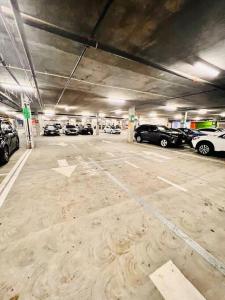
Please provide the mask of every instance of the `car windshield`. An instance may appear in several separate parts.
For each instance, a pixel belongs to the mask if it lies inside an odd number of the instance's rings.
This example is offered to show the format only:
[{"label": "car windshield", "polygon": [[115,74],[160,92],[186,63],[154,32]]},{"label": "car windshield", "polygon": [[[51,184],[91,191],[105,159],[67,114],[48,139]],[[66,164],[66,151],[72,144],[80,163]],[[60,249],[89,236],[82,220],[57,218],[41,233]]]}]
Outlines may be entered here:
[{"label": "car windshield", "polygon": [[170,129],[168,127],[164,126],[157,126],[158,128],[158,130],[163,131],[168,131]]},{"label": "car windshield", "polygon": [[76,127],[73,125],[66,125],[66,128],[71,128],[69,129],[74,128]]},{"label": "car windshield", "polygon": [[49,130],[55,130],[56,129],[55,126],[51,125],[49,125],[45,127]]}]

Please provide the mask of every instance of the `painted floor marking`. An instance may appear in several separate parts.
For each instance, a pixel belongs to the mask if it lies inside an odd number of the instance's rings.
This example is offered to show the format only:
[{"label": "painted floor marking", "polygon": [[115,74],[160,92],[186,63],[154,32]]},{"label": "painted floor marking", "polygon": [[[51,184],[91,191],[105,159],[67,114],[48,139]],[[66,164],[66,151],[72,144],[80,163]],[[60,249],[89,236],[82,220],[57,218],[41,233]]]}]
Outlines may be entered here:
[{"label": "painted floor marking", "polygon": [[165,300],[207,300],[202,295],[192,284],[181,272],[172,261],[168,261],[149,276],[152,281],[159,291]]},{"label": "painted floor marking", "polygon": [[142,151],[144,154],[151,155],[161,158],[168,160],[173,159],[170,157],[166,156],[150,151]]},{"label": "painted floor marking", "polygon": [[176,225],[174,224],[168,219],[161,214],[152,204],[146,203],[146,201],[141,197],[137,196],[133,193],[130,190],[127,186],[126,186],[119,180],[109,172],[104,170],[97,162],[90,158],[88,159],[93,163],[118,186],[124,191],[128,194],[128,196],[136,202],[141,206],[142,206],[145,211],[150,214],[157,219],[164,225],[172,232],[182,240],[192,249],[197,253],[206,261],[212,266],[224,275],[225,275],[225,264],[221,261],[219,260],[210,253],[191,238],[183,231]]},{"label": "painted floor marking", "polygon": [[112,142],[106,140],[102,140],[102,142],[106,143],[110,143],[111,145]]},{"label": "painted floor marking", "polygon": [[147,155],[146,157],[146,155],[144,156],[141,154],[137,153],[136,155],[140,156],[144,159],[146,159],[156,162],[162,163],[165,162],[161,159]]},{"label": "painted floor marking", "polygon": [[61,159],[63,160],[58,160],[58,166],[61,167],[68,167],[69,165],[66,159]]},{"label": "painted floor marking", "polygon": [[136,165],[128,161],[124,161],[125,163],[133,167],[134,168],[138,169],[140,168]]},{"label": "painted floor marking", "polygon": [[110,152],[107,152],[105,153],[112,157],[116,157],[115,156],[114,154]]},{"label": "painted floor marking", "polygon": [[176,188],[177,189],[181,190],[182,191],[187,192],[187,189],[183,188],[183,187],[168,180],[162,177],[158,176],[157,177],[158,179]]},{"label": "painted floor marking", "polygon": [[24,152],[11,170],[8,174],[4,179],[0,185],[0,207],[2,206],[13,185],[21,171],[28,158],[31,153],[32,149],[29,149]]}]

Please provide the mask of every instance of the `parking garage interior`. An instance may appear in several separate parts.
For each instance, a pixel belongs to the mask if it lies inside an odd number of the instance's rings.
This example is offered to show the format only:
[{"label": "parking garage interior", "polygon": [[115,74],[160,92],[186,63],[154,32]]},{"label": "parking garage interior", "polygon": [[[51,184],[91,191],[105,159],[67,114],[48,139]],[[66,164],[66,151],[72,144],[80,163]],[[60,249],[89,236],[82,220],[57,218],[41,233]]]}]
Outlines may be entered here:
[{"label": "parking garage interior", "polygon": [[0,0],[0,264],[0,299],[5,300],[162,300],[225,300],[225,70],[225,1],[196,0],[73,0]]}]

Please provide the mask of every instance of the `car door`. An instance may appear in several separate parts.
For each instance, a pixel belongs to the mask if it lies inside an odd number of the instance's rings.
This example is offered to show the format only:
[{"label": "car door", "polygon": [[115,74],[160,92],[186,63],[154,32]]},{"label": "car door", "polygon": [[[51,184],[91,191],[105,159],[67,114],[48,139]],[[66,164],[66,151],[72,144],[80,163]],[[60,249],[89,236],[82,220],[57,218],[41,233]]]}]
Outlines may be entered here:
[{"label": "car door", "polygon": [[4,133],[6,142],[7,146],[8,144],[9,149],[9,153],[11,153],[14,149],[14,143],[13,134],[13,130],[11,126],[9,124],[5,123],[6,124],[2,124],[2,129]]},{"label": "car door", "polygon": [[216,140],[214,143],[215,150],[218,151],[225,151],[225,134],[223,134],[217,138],[215,138]]},{"label": "car door", "polygon": [[148,132],[149,126],[147,125],[141,125],[139,129],[138,130],[138,134],[140,134],[142,139],[148,141],[149,139],[149,130]]},{"label": "car door", "polygon": [[160,136],[159,131],[157,127],[158,126],[153,125],[151,127],[150,125],[149,132],[149,141],[153,143],[158,143],[159,141]]}]

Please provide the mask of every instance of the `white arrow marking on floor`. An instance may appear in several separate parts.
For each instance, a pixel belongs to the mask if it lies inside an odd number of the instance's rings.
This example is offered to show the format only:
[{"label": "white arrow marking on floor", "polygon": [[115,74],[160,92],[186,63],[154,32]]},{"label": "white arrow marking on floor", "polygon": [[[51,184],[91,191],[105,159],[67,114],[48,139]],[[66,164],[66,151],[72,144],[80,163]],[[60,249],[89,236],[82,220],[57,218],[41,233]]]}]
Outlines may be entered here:
[{"label": "white arrow marking on floor", "polygon": [[54,146],[58,146],[65,147],[69,145],[63,142],[61,143],[52,143],[48,145]]},{"label": "white arrow marking on floor", "polygon": [[69,166],[68,162],[64,159],[62,160],[58,160],[58,163],[59,167],[57,168],[52,168],[52,170],[54,170],[56,172],[69,178],[72,174],[76,168],[77,167],[76,165],[70,166]]}]

